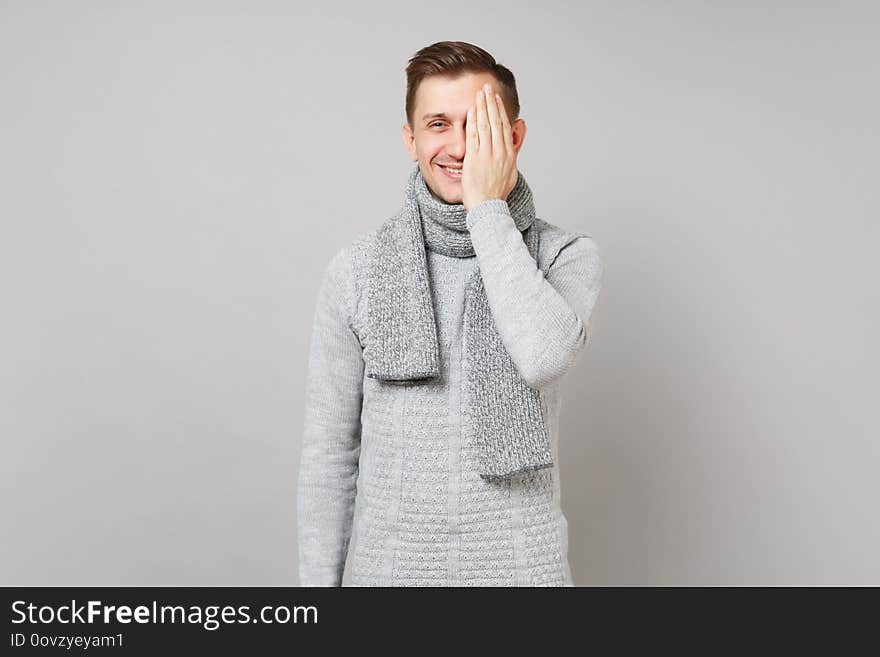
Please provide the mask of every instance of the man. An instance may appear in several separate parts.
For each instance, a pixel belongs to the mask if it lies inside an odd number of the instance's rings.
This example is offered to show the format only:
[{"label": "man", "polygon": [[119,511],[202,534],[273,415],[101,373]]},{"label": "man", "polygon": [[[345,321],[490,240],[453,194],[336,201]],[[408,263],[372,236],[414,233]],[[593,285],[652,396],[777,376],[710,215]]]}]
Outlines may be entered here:
[{"label": "man", "polygon": [[377,229],[361,236],[331,259],[320,288],[310,350],[305,429],[298,484],[299,575],[303,586],[340,586],[347,556],[351,552],[351,583],[356,586],[573,586],[568,558],[568,523],[561,511],[557,445],[561,379],[590,340],[589,320],[601,286],[603,267],[597,244],[588,235],[571,233],[536,217],[532,193],[515,163],[526,133],[512,73],[481,48],[462,42],[440,42],[419,51],[409,62],[404,143],[416,166],[411,170],[400,211]]}]

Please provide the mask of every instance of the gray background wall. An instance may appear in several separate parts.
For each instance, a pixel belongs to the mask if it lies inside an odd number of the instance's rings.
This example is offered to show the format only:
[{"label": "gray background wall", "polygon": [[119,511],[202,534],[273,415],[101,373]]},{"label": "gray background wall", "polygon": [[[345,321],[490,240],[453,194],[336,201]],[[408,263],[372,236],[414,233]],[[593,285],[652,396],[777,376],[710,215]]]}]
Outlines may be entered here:
[{"label": "gray background wall", "polygon": [[517,76],[528,134],[518,162],[534,190],[540,217],[594,235],[605,253],[606,275],[592,346],[566,380],[561,441],[563,506],[570,523],[572,572],[579,585],[782,584],[880,584],[878,380],[880,320],[878,245],[878,7],[875,3],[616,2],[311,4],[274,2],[0,3],[0,335],[0,585],[296,585],[295,498],[309,332],[319,276],[336,249],[397,211],[410,163],[400,141],[406,60],[420,47],[445,38],[472,41],[489,50]]}]

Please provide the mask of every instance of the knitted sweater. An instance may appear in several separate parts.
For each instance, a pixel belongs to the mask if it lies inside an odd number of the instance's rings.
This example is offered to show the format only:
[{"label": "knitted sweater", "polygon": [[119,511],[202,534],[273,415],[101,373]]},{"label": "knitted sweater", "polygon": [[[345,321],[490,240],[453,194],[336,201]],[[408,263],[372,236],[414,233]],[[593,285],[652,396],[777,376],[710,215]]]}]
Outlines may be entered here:
[{"label": "knitted sweater", "polygon": [[[304,432],[297,489],[297,511],[300,585],[305,586],[340,586],[346,561],[349,556],[352,586],[573,586],[568,557],[568,525],[560,505],[558,438],[561,380],[591,340],[590,317],[600,291],[604,268],[597,242],[536,219],[542,235],[538,261],[551,263],[545,277],[528,251],[504,200],[489,200],[471,209],[467,221],[476,256],[459,258],[426,251],[439,339],[441,372],[440,380],[414,385],[395,385],[366,377],[362,351],[369,338],[366,286],[370,245],[376,230],[361,236],[335,254],[325,270],[318,295],[309,356]],[[461,409],[467,363],[463,361],[462,334],[465,283],[478,264],[495,324],[507,350],[527,384],[541,390],[554,466],[495,483],[481,479],[475,448],[464,439]]]}]

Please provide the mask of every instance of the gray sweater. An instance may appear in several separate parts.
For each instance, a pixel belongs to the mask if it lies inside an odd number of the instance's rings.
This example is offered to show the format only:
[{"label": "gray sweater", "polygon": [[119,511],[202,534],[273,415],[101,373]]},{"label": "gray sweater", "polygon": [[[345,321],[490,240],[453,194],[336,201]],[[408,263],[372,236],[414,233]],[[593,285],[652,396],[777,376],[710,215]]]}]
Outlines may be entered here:
[{"label": "gray sweater", "polygon": [[[604,268],[597,243],[591,238],[572,234],[543,222],[539,260],[552,263],[545,278],[530,255],[504,203],[485,202],[471,209],[467,221],[476,256],[461,258],[426,251],[440,346],[441,378],[421,385],[393,385],[366,377],[362,351],[369,338],[366,289],[369,244],[376,231],[361,236],[335,254],[324,273],[317,300],[309,358],[304,431],[297,491],[300,584],[304,586],[340,586],[347,556],[351,558],[351,584],[359,586],[573,586],[568,557],[568,525],[560,505],[558,438],[561,380],[591,340],[590,317],[600,291]],[[499,482],[482,480],[476,453],[462,433],[462,331],[465,282],[478,263],[496,327],[512,360],[529,386],[541,389],[554,466]]]}]

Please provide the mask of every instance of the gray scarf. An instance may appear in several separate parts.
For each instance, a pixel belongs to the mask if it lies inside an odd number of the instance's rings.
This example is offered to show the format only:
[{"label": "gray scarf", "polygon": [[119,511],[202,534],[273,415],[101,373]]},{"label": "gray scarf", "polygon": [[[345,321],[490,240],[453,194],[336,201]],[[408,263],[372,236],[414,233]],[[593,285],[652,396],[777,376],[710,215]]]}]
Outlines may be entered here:
[{"label": "gray scarf", "polygon": [[[417,165],[409,177],[402,209],[380,227],[375,243],[368,284],[368,320],[371,338],[363,349],[367,377],[390,383],[424,382],[440,377],[438,340],[426,260],[426,247],[448,256],[467,257],[476,255],[466,225],[467,211],[462,204],[448,204],[433,197]],[[483,480],[500,480],[529,471],[553,466],[547,430],[544,424],[540,392],[527,386],[507,352],[495,326],[478,266],[466,284],[464,318],[465,361],[463,371],[466,378],[467,400],[464,422],[478,451]],[[537,260],[539,239],[532,193],[520,171],[516,184],[506,200],[515,224],[522,234],[530,254]]]}]

